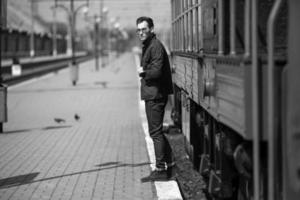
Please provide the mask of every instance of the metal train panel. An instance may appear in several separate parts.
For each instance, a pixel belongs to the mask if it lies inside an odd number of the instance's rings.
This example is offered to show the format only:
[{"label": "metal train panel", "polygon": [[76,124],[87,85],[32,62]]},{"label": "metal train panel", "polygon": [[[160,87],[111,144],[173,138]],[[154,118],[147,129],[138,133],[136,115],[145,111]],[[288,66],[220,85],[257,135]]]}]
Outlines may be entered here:
[{"label": "metal train panel", "polygon": [[178,87],[182,88],[188,95],[192,100],[198,103],[200,103],[200,94],[202,90],[199,90],[199,82],[201,82],[202,78],[202,66],[198,59],[180,56],[175,55],[173,56],[174,64],[174,69],[175,73],[174,77],[174,81]]},{"label": "metal train panel", "polygon": [[219,62],[216,67],[216,98],[218,102],[218,120],[223,123],[235,130],[239,133],[246,137],[244,128],[245,126],[245,117],[244,88],[244,66],[239,63],[227,63]]},{"label": "metal train panel", "polygon": [[174,82],[178,87],[183,88],[185,87],[185,75],[184,77],[185,71],[185,65],[183,65],[180,59],[178,58],[180,57],[174,57],[173,63],[174,75]]},{"label": "metal train panel", "polygon": [[[289,68],[297,72],[296,67],[298,63],[299,46],[298,37],[299,28],[297,24],[299,17],[299,13],[295,7],[299,8],[299,0],[255,0],[231,1],[213,0],[189,1],[182,10],[178,10],[173,0],[173,10],[177,10],[172,17],[174,38],[182,38],[182,45],[176,43],[172,51],[175,70],[177,94],[181,94],[174,101],[179,105],[183,102],[183,106],[176,107],[176,112],[181,113],[182,129],[186,139],[191,142],[186,145],[198,150],[192,152],[194,157],[200,157],[200,164],[194,163],[208,182],[208,193],[212,199],[222,199],[226,198],[242,200],[259,199],[294,199],[299,192],[299,177],[294,176],[292,181],[288,180],[288,169],[295,175],[299,170],[299,155],[296,141],[291,138],[297,136],[299,131],[294,134],[292,127],[297,127],[297,118],[292,118],[291,113],[296,116],[299,102],[294,99],[298,96],[287,92],[286,88],[295,91],[299,88],[290,83],[298,83],[297,75],[289,72]],[[201,24],[189,16],[193,12],[201,16]],[[203,133],[203,138],[197,138],[199,133]],[[186,102],[190,103],[188,112]],[[291,102],[284,98],[286,94]],[[291,183],[295,185],[292,192]],[[196,34],[191,37],[191,31]],[[289,61],[294,61],[293,67]],[[289,136],[285,136],[287,129]],[[284,165],[281,161],[289,163]],[[199,43],[198,38],[204,43]],[[184,37],[179,36],[183,33]]]},{"label": "metal train panel", "polygon": [[244,91],[244,67],[240,62],[233,63],[227,63],[220,60],[216,61],[216,58],[204,58],[202,64],[197,60],[198,59],[180,56],[174,56],[175,74],[175,84],[186,92],[188,97],[206,109],[214,118],[232,128],[245,137],[245,114]]}]

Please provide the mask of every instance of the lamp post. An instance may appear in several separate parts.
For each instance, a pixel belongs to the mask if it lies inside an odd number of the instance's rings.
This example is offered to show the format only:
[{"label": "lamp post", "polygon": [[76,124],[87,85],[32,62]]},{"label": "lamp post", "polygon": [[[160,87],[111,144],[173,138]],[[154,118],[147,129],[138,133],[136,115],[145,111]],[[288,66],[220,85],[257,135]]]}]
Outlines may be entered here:
[{"label": "lamp post", "polygon": [[[103,62],[103,57],[101,58],[102,53],[103,49],[103,41],[100,42],[99,40],[99,36],[101,29],[101,23],[102,25],[105,20],[106,22],[106,16],[108,12],[108,8],[107,7],[103,7],[103,1],[101,0],[100,3],[100,16],[95,16],[95,28],[94,26],[95,32],[95,59],[96,71],[100,70],[99,69],[99,65],[102,69],[104,63]],[[102,46],[101,47],[101,48],[98,47]],[[100,55],[100,59],[99,57]]]},{"label": "lamp post", "polygon": [[35,12],[34,5],[34,0],[31,0],[31,26],[30,41],[30,57],[34,57],[35,55],[35,50],[34,45],[35,47],[34,40],[34,20],[35,22],[34,17],[35,17],[34,12]]},{"label": "lamp post", "polygon": [[101,20],[102,19],[98,16],[95,16],[94,31],[95,53],[95,66],[97,72],[99,69],[99,24]]},{"label": "lamp post", "polygon": [[75,30],[76,20],[76,16],[80,9],[84,9],[85,14],[88,10],[88,7],[89,1],[87,0],[87,3],[84,4],[75,9],[74,4],[74,0],[70,0],[70,10],[63,5],[55,5],[56,8],[61,8],[65,10],[68,14],[68,16],[70,27],[71,47],[71,62],[69,63],[70,69],[71,81],[73,86],[75,86],[78,80],[79,73],[79,69],[77,64],[76,61],[75,51],[76,49],[75,44],[76,46],[75,39]]},{"label": "lamp post", "polygon": [[[106,28],[106,31],[104,37],[106,38],[100,43],[102,43],[102,47],[101,52],[105,52],[104,56],[105,54],[106,56],[108,45],[107,46],[108,40],[108,24],[107,20],[109,9],[106,7],[102,7],[104,6],[100,4],[101,6],[101,12],[100,12],[101,14],[102,24],[101,24],[103,28]],[[102,63],[102,67],[104,67],[106,64],[107,63],[106,58],[104,63],[103,61]],[[102,60],[104,61],[104,58],[102,57],[103,59]]]},{"label": "lamp post", "polygon": [[53,46],[52,47],[52,55],[55,56],[57,55],[57,28],[56,13],[57,0],[55,0],[54,3],[54,7],[52,7],[53,13],[53,23],[52,28],[53,26],[52,42]]}]

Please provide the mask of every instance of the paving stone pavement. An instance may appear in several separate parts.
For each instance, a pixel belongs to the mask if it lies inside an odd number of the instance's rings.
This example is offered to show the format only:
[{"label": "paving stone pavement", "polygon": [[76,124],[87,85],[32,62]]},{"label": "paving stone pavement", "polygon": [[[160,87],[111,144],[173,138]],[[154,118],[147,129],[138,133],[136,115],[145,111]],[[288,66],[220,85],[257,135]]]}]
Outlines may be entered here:
[{"label": "paving stone pavement", "polygon": [[108,66],[97,71],[93,68],[95,60],[91,60],[80,65],[80,73],[78,85],[72,87],[68,68],[55,74],[9,88],[8,93],[8,122],[4,124],[4,133],[0,135],[0,200],[109,200],[113,199],[120,200],[148,200],[157,199],[154,183],[141,183],[139,179],[146,175],[150,172],[149,162],[144,135],[139,116],[138,103],[138,87],[135,69],[135,65],[132,54],[128,53],[121,56]]}]

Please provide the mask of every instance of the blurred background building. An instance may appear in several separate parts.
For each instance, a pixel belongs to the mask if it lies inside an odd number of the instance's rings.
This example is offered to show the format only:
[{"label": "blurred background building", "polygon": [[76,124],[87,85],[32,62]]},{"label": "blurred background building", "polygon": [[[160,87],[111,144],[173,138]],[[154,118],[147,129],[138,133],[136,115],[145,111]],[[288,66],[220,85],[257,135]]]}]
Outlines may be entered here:
[{"label": "blurred background building", "polygon": [[[94,32],[96,17],[100,17],[98,21],[99,23],[99,30],[100,46],[104,47],[102,40],[111,40],[110,47],[105,48],[113,48],[113,44],[117,37],[116,30],[120,32],[123,39],[133,45],[126,45],[127,48],[137,44],[135,32],[135,22],[137,17],[142,16],[149,16],[153,18],[155,23],[155,31],[163,42],[167,45],[169,44],[171,20],[170,0],[74,0],[74,9],[85,3],[88,3],[88,9],[85,13],[82,9],[76,14],[76,41],[81,43],[87,48],[92,49],[95,41]],[[69,24],[68,13],[61,9],[56,9],[55,17],[53,11],[55,0],[2,0],[3,7],[7,6],[6,10],[2,8],[2,16],[6,14],[6,28],[11,29],[30,32],[32,29],[32,16],[33,18],[33,29],[35,33],[52,35],[53,31],[53,23],[56,23],[57,34],[61,37],[69,37],[68,28]],[[70,9],[70,0],[56,0],[56,3]],[[124,47],[120,41],[119,48]]]}]

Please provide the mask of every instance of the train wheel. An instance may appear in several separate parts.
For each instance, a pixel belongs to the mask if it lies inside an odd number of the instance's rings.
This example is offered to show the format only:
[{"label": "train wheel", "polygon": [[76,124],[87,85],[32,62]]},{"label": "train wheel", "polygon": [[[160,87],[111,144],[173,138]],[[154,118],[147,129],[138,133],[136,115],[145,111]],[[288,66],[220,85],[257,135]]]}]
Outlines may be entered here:
[{"label": "train wheel", "polygon": [[252,195],[250,194],[254,193],[252,191],[252,186],[249,185],[252,185],[252,181],[248,180],[243,180],[243,178],[241,178],[239,182],[238,196],[237,199],[240,200],[250,200]]},{"label": "train wheel", "polygon": [[[239,173],[239,179],[237,184],[238,188],[237,197],[238,200],[252,200],[254,196],[253,179],[253,169],[252,164],[253,166],[252,155],[252,144],[250,143],[245,143],[238,145],[236,149],[235,148],[234,156],[235,166],[237,170]],[[267,188],[266,189],[267,181],[267,168],[266,159],[261,159],[260,174],[260,188],[259,195],[261,200],[265,199],[267,195],[266,196]],[[263,155],[262,157],[267,157]]]},{"label": "train wheel", "polygon": [[[250,180],[246,178],[240,178],[239,183],[238,195],[237,199],[240,200],[253,200],[254,198],[254,193],[253,184],[252,180]],[[263,174],[261,174],[260,184],[259,199],[262,200],[266,199],[267,195],[266,194],[267,190],[266,185],[266,176],[263,176]]]}]

